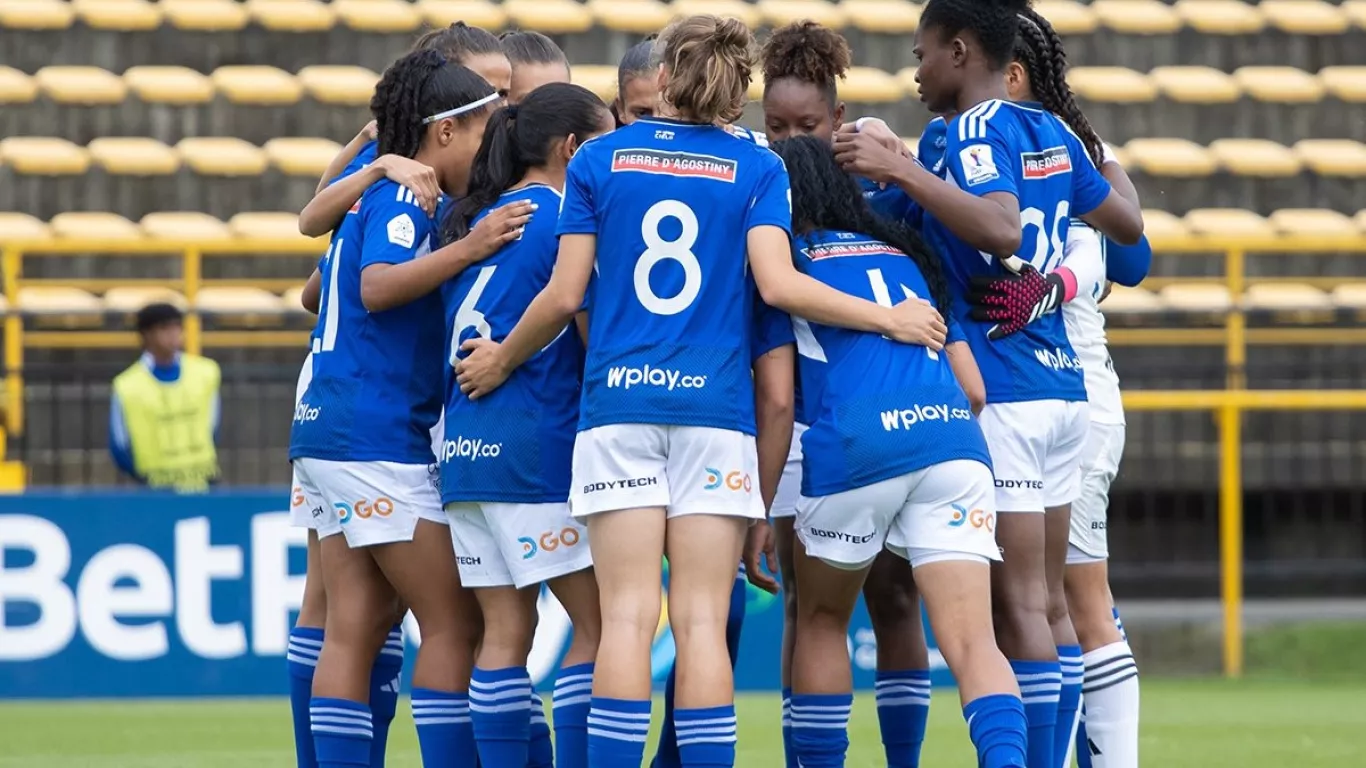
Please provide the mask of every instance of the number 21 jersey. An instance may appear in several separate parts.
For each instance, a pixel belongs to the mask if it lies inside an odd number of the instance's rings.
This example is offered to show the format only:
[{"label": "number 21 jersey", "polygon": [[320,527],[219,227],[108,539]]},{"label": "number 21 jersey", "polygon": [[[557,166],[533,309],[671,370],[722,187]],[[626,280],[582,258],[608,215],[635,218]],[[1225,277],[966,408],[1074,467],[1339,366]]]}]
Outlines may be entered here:
[{"label": "number 21 jersey", "polygon": [[620,422],[712,427],[754,434],[753,387],[749,359],[753,284],[747,273],[746,236],[751,228],[768,225],[790,231],[790,197],[787,173],[780,159],[769,150],[715,126],[649,118],[586,143],[570,162],[558,235],[596,235],[596,270],[579,430]]}]

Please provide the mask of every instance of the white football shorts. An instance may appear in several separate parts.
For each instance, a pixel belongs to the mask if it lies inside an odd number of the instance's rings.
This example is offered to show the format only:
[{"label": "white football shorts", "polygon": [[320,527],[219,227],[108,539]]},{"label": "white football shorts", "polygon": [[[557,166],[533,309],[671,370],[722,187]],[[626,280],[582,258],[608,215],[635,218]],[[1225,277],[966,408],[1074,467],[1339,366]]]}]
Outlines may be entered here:
[{"label": "white football shorts", "polygon": [[1081,456],[1090,426],[1087,403],[1058,400],[987,404],[979,418],[995,470],[996,508],[1002,512],[1024,512],[1041,513],[1047,508],[1072,503],[1079,493]]},{"label": "white football shorts", "polygon": [[513,586],[519,589],[590,568],[593,563],[586,529],[572,518],[568,503],[525,503],[451,502],[445,508],[463,586],[475,588]]},{"label": "white football shorts", "polygon": [[800,423],[794,423],[791,446],[783,472],[775,494],[770,513],[770,518],[788,518],[795,517],[799,501],[802,478],[802,455],[801,437],[809,427]]},{"label": "white football shorts", "polygon": [[579,432],[574,446],[570,505],[575,517],[622,509],[646,507],[665,507],[669,518],[697,513],[763,519],[765,514],[758,484],[758,467],[755,437],[737,431],[706,427],[640,424],[611,424]]},{"label": "white football shorts", "polygon": [[[291,526],[315,529],[325,514],[326,508],[319,499],[310,497],[305,493],[295,468],[291,483],[290,516]],[[313,356],[311,351],[305,358],[297,380],[295,402],[297,407],[311,382],[313,371],[312,366]]]},{"label": "white football shorts", "polygon": [[949,559],[986,562],[1001,559],[994,535],[995,511],[991,469],[979,461],[953,460],[859,488],[820,497],[801,497],[794,526],[808,554],[838,568],[857,570],[870,566],[884,546],[916,567]]},{"label": "white football shorts", "polygon": [[1091,422],[1081,464],[1081,481],[1079,494],[1072,505],[1067,564],[1084,564],[1108,560],[1107,519],[1110,487],[1118,471],[1125,443],[1126,426]]},{"label": "white football shorts", "polygon": [[320,539],[342,532],[351,548],[399,542],[411,541],[419,518],[446,525],[446,516],[440,504],[439,479],[435,464],[403,464],[391,462],[340,462],[301,457],[293,462],[304,496],[320,499],[325,511],[317,527]]}]

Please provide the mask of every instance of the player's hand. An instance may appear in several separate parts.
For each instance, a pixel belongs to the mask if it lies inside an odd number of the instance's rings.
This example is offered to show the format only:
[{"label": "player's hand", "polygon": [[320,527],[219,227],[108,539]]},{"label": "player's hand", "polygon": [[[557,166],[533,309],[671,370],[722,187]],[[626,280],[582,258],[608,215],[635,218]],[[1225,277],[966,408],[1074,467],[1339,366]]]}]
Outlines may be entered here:
[{"label": "player's hand", "polygon": [[531,218],[538,206],[530,201],[522,200],[499,207],[482,218],[464,238],[472,248],[476,260],[481,260],[495,253],[506,244],[521,237],[524,228]]},{"label": "player's hand", "polygon": [[890,321],[886,336],[904,343],[922,345],[934,351],[942,350],[947,336],[947,327],[943,318],[935,307],[927,300],[916,298],[910,298],[889,309]]},{"label": "player's hand", "polygon": [[377,159],[376,163],[384,172],[385,176],[413,193],[416,202],[428,216],[434,215],[441,192],[433,169],[412,159],[398,155],[386,154]]},{"label": "player's hand", "polygon": [[842,130],[834,136],[833,145],[836,159],[844,171],[880,183],[894,183],[897,173],[906,168],[907,163],[915,163],[900,152],[885,145],[874,133]]},{"label": "player's hand", "polygon": [[464,356],[455,367],[458,385],[463,393],[473,400],[488,394],[497,389],[507,379],[511,372],[502,359],[500,344],[491,340],[482,338],[476,338],[465,341],[459,349]]},{"label": "player's hand", "polygon": [[377,120],[372,120],[365,125],[358,135],[358,137],[363,141],[373,141],[377,140]]},{"label": "player's hand", "polygon": [[1054,272],[1046,276],[1041,274],[1031,266],[1025,265],[1017,275],[978,276],[973,279],[968,301],[972,306],[971,315],[974,320],[995,323],[988,331],[988,339],[997,340],[1017,332],[1038,318],[1057,309],[1063,301],[1065,293],[1064,280]]},{"label": "player's hand", "polygon": [[848,135],[861,133],[872,137],[889,150],[896,152],[904,157],[911,157],[912,153],[901,138],[882,119],[873,117],[864,117],[852,122],[842,124],[838,133]]},{"label": "player's hand", "polygon": [[771,594],[776,594],[779,590],[779,584],[772,574],[778,573],[775,538],[771,524],[766,520],[760,520],[749,528],[745,544],[743,559],[749,583]]}]

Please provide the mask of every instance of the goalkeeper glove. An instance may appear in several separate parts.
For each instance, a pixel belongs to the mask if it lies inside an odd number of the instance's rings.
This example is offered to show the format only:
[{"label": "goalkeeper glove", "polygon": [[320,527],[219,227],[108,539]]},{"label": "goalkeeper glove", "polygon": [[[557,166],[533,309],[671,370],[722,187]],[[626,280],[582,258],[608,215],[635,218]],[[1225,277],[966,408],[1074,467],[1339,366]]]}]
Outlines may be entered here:
[{"label": "goalkeeper glove", "polygon": [[1026,263],[1017,274],[974,277],[968,301],[972,304],[971,317],[976,321],[994,323],[988,332],[988,339],[997,340],[1017,332],[1035,320],[1055,310],[1068,299],[1068,283],[1060,269],[1045,276]]}]

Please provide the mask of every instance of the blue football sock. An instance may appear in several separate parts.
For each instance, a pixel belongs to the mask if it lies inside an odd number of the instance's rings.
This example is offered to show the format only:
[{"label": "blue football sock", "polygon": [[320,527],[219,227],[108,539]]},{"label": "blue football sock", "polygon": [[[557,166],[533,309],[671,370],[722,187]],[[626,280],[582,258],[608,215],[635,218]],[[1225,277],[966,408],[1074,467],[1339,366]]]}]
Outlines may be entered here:
[{"label": "blue football sock", "polygon": [[371,746],[371,768],[384,768],[389,729],[395,715],[401,684],[401,674],[404,657],[402,626],[396,624],[391,630],[382,649],[372,668],[370,687],[370,707],[372,712],[374,737]]},{"label": "blue football sock", "polygon": [[785,763],[785,768],[799,768],[796,755],[792,741],[792,731],[791,708],[792,691],[790,687],[782,689],[782,703],[781,724]]},{"label": "blue football sock", "polygon": [[1028,768],[1055,768],[1053,757],[1058,708],[1060,696],[1062,676],[1059,661],[1027,661],[1011,660],[1010,664],[1021,690],[1028,728]]},{"label": "blue football sock", "polygon": [[964,708],[964,715],[969,727],[970,737],[977,751],[979,768],[1030,768],[1034,764],[1027,759],[1028,727],[1026,721],[1025,707],[1019,698],[1009,694],[995,694],[978,698],[968,703]]},{"label": "blue football sock", "polygon": [[527,766],[530,736],[530,712],[526,704],[531,691],[531,682],[527,668],[523,666],[492,670],[475,667],[471,678],[469,698],[469,712],[478,754],[482,765],[518,768]]},{"label": "blue football sock", "polygon": [[792,740],[800,768],[843,768],[849,743],[848,725],[853,699],[852,694],[804,694],[794,693],[792,697]]},{"label": "blue football sock", "polygon": [[1093,768],[1092,755],[1089,738],[1086,730],[1085,709],[1084,703],[1079,721],[1075,741],[1075,748],[1076,762],[1079,768]]},{"label": "blue football sock", "polygon": [[649,727],[651,703],[649,699],[641,700],[613,699],[593,696],[591,702],[591,709],[588,721],[588,742],[589,764],[593,768],[639,768],[644,758],[645,743]]},{"label": "blue football sock", "polygon": [[287,649],[287,665],[290,687],[290,701],[293,723],[297,768],[318,768],[310,720],[310,708],[313,677],[323,638],[323,630],[318,628],[297,627],[290,632]]},{"label": "blue football sock", "polygon": [[737,724],[734,705],[715,707],[676,710],[675,717],[680,755],[684,768],[733,768],[736,758]]},{"label": "blue football sock", "polygon": [[918,768],[921,749],[924,741],[930,704],[930,676],[928,670],[906,670],[902,671],[878,671],[875,685],[877,713],[888,768]]},{"label": "blue football sock", "polygon": [[478,755],[471,718],[469,696],[464,693],[445,692],[422,688],[413,688],[411,703],[418,738],[423,768],[469,768],[477,765]]},{"label": "blue football sock", "polygon": [[1062,679],[1055,731],[1053,760],[1056,768],[1064,768],[1072,743],[1081,700],[1084,669],[1081,646],[1077,645],[1057,646]]},{"label": "blue football sock", "polygon": [[373,735],[372,719],[369,708],[364,704],[341,699],[313,697],[310,706],[311,725],[318,768],[342,768],[348,766],[369,766],[370,745]]},{"label": "blue football sock", "polygon": [[530,717],[529,759],[527,765],[531,768],[554,768],[554,750],[550,726],[546,719],[544,702],[540,694],[534,690],[530,692],[528,701]]},{"label": "blue football sock", "polygon": [[554,723],[556,764],[558,768],[588,768],[587,724],[590,707],[594,664],[587,663],[561,669],[554,688],[552,710]]},{"label": "blue football sock", "polygon": [[742,629],[745,616],[748,585],[745,566],[741,564],[738,570],[730,598],[726,627],[726,642],[732,670],[736,667],[738,659]]},{"label": "blue football sock", "polygon": [[678,746],[675,719],[675,695],[676,669],[671,669],[666,681],[664,700],[664,715],[656,754],[650,764],[650,768],[681,768],[682,764]]}]

